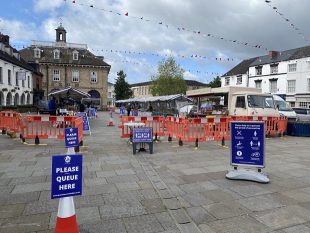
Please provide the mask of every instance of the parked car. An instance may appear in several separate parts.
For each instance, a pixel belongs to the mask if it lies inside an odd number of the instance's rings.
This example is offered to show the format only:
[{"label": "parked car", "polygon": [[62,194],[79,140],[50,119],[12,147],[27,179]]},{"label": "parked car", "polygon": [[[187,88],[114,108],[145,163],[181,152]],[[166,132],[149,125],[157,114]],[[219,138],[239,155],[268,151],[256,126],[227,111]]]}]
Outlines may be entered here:
[{"label": "parked car", "polygon": [[297,116],[297,120],[300,121],[310,121],[310,109],[304,108],[294,108],[292,109],[296,112]]}]

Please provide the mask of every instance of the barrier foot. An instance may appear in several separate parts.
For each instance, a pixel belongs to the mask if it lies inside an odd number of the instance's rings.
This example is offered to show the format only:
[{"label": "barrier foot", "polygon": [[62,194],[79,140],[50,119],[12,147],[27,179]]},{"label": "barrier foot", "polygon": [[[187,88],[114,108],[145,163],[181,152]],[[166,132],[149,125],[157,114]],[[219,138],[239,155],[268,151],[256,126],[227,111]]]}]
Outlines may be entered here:
[{"label": "barrier foot", "polygon": [[74,151],[76,152],[80,152],[80,146],[76,146],[78,147],[74,147]]},{"label": "barrier foot", "polygon": [[169,134],[168,138],[168,142],[171,142],[172,140],[172,138]]},{"label": "barrier foot", "polygon": [[221,145],[224,146],[225,146],[225,138],[223,136]]},{"label": "barrier foot", "polygon": [[81,143],[80,141],[79,146],[83,146],[83,140],[81,140]]},{"label": "barrier foot", "polygon": [[183,143],[180,137],[179,142],[179,146],[183,146]]},{"label": "barrier foot", "polygon": [[6,133],[6,131],[3,127],[2,131],[2,135],[5,135]]},{"label": "barrier foot", "polygon": [[157,142],[158,142],[158,136],[156,132],[155,135],[154,141]]},{"label": "barrier foot", "polygon": [[39,145],[40,143],[39,137],[36,135],[35,140],[35,145]]},{"label": "barrier foot", "polygon": [[195,143],[195,149],[198,149],[198,138],[196,138]]}]

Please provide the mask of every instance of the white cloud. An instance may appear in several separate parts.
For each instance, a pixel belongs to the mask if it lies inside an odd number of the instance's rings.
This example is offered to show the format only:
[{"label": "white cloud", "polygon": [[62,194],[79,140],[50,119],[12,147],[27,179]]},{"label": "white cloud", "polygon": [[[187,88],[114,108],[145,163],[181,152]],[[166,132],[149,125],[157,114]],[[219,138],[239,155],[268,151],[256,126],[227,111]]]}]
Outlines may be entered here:
[{"label": "white cloud", "polygon": [[52,11],[58,8],[64,4],[64,0],[33,0],[33,4],[35,11],[39,12],[44,11]]},{"label": "white cloud", "polygon": [[[8,33],[12,33],[16,38],[50,40],[55,41],[55,29],[58,25],[61,17],[66,30],[68,42],[88,44],[89,48],[104,50],[95,54],[104,56],[106,61],[111,60],[112,69],[110,75],[110,81],[121,68],[128,74],[128,79],[131,83],[137,81],[147,81],[152,74],[156,73],[157,64],[163,57],[119,55],[105,52],[106,49],[127,50],[142,52],[168,52],[174,54],[183,54],[187,55],[196,54],[201,56],[234,58],[234,62],[221,62],[210,59],[204,61],[189,59],[183,59],[176,61],[186,70],[197,70],[211,72],[206,75],[202,73],[186,74],[190,78],[208,80],[213,78],[212,72],[224,73],[239,62],[237,58],[243,59],[266,54],[266,50],[261,50],[202,35],[208,33],[230,39],[234,39],[255,44],[261,44],[271,49],[282,50],[298,47],[305,46],[305,42],[262,0],[236,0],[232,1],[222,0],[197,0],[193,1],[183,0],[178,1],[168,0],[149,1],[141,0],[77,0],[75,5],[72,1],[54,0],[35,0],[34,4],[35,14],[42,11],[47,13],[39,25],[34,26],[26,19],[15,23]],[[310,0],[300,0],[297,5],[288,0],[281,1],[272,1],[279,9],[310,37],[310,33],[306,30],[309,24],[308,10],[310,6]],[[119,62],[126,57],[136,60],[145,65],[137,65]],[[201,34],[179,30],[175,27],[180,27],[201,32]],[[121,12],[122,16],[107,11]],[[128,17],[124,16],[125,11],[129,13]],[[143,20],[132,16],[143,17]],[[84,6],[77,4],[82,2]],[[152,21],[144,21],[148,18]],[[163,25],[158,24],[163,21]],[[92,4],[94,8],[89,7]],[[168,24],[168,28],[164,25]]]}]

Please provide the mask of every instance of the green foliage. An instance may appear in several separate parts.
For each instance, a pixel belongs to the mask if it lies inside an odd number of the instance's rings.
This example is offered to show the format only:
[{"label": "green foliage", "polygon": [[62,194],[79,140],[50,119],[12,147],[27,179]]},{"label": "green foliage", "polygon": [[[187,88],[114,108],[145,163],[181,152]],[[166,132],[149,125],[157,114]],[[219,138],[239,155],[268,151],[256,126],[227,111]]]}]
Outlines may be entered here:
[{"label": "green foliage", "polygon": [[212,88],[221,87],[221,80],[219,76],[217,76],[217,77],[212,80],[212,81],[207,84],[207,86]]},{"label": "green foliage", "polygon": [[116,100],[120,100],[127,99],[131,98],[133,94],[132,89],[131,91],[130,86],[125,80],[127,75],[122,71],[124,70],[120,70],[117,74],[116,82],[114,86],[114,88],[115,96]]},{"label": "green foliage", "polygon": [[187,87],[186,83],[183,77],[184,70],[177,64],[173,58],[168,58],[166,61],[164,60],[159,63],[158,67],[158,71],[156,76],[152,77],[152,81],[150,89],[153,96],[169,95],[176,94],[181,94],[181,93],[185,94]]}]

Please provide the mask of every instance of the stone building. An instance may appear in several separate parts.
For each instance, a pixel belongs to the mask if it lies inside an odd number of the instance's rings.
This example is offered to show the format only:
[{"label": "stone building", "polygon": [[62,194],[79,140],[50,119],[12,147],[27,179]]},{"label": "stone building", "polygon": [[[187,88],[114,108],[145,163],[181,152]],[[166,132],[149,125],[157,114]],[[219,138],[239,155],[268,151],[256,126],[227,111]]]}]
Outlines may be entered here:
[{"label": "stone building", "polygon": [[[151,82],[152,81],[147,81],[149,82],[144,82],[132,84],[130,86],[133,92],[134,97],[143,97],[152,96],[152,94],[150,90]],[[189,90],[193,90],[203,88],[207,86],[208,85],[194,80],[185,80],[187,87],[187,91]]]},{"label": "stone building", "polygon": [[103,61],[103,57],[96,56],[89,51],[86,44],[67,43],[66,38],[66,30],[61,24],[56,30],[56,42],[51,42],[33,41],[32,46],[21,50],[20,53],[23,58],[30,64],[36,65],[41,73],[43,74],[42,87],[44,91],[44,96],[46,100],[50,91],[60,90],[65,87],[70,86],[89,93],[93,99],[100,99],[101,106],[107,106],[107,92],[108,76],[111,66]]}]

